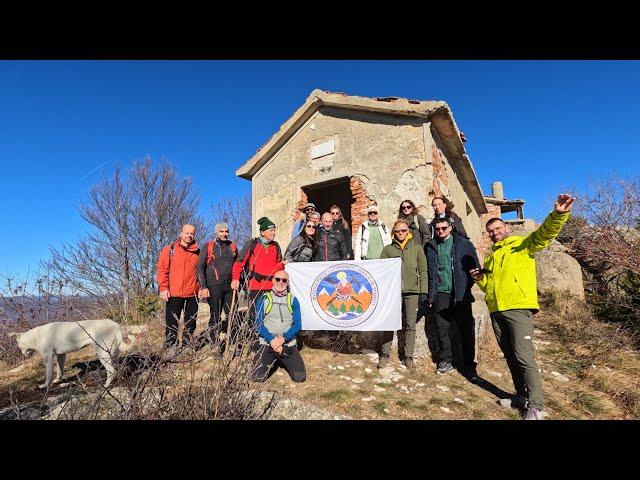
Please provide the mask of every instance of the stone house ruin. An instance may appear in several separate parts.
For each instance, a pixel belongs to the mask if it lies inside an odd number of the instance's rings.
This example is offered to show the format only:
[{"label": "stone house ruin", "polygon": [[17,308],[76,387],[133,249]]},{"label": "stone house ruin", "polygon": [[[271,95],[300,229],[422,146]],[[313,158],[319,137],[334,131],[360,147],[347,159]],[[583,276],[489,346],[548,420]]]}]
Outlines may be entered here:
[{"label": "stone house ruin", "polygon": [[421,101],[392,97],[369,98],[322,91],[316,89],[258,152],[236,171],[236,175],[252,181],[252,223],[254,235],[258,234],[257,219],[266,215],[278,225],[276,239],[284,248],[288,244],[293,224],[293,212],[309,201],[315,203],[320,212],[326,212],[333,203],[338,204],[355,232],[366,218],[366,207],[375,204],[379,207],[380,218],[389,226],[393,225],[401,201],[412,199],[427,219],[432,217],[431,198],[442,195],[454,208],[474,244],[479,248],[482,235],[481,216],[489,212],[474,170],[463,144],[466,140],[457,127],[450,107],[444,101]]}]

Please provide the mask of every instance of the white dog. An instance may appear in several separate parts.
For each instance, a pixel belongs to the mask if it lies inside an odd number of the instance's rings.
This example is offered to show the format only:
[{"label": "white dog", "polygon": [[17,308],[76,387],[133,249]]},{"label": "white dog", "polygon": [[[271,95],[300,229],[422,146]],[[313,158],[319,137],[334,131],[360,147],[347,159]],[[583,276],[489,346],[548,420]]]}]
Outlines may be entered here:
[{"label": "white dog", "polygon": [[[42,357],[46,370],[46,381],[38,388],[47,388],[51,385],[53,365],[53,355],[56,355],[57,365],[57,376],[53,383],[61,383],[63,376],[64,365],[67,353],[79,350],[87,345],[94,344],[95,350],[99,360],[107,372],[107,380],[105,384],[105,388],[111,384],[115,371],[113,362],[117,357],[120,350],[126,351],[132,347],[135,341],[135,336],[131,335],[127,337],[132,343],[128,345],[123,342],[123,333],[120,325],[111,319],[101,319],[99,320],[89,320],[65,322],[54,322],[36,327],[21,334],[14,333],[19,347],[25,357],[37,350]],[[124,350],[120,347],[124,345]]]}]

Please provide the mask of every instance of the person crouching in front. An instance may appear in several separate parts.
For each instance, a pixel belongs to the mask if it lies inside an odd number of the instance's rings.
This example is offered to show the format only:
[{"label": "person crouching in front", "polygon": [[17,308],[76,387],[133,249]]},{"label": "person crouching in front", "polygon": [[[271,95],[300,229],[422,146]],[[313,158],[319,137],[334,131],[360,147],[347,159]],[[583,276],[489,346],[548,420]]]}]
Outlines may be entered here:
[{"label": "person crouching in front", "polygon": [[280,270],[274,274],[272,290],[264,293],[259,297],[256,306],[256,320],[260,345],[254,363],[252,378],[254,382],[263,382],[269,378],[278,367],[282,366],[294,382],[304,382],[306,378],[305,365],[296,345],[296,336],[301,328],[301,315],[299,301],[288,290],[288,275],[286,271]]}]

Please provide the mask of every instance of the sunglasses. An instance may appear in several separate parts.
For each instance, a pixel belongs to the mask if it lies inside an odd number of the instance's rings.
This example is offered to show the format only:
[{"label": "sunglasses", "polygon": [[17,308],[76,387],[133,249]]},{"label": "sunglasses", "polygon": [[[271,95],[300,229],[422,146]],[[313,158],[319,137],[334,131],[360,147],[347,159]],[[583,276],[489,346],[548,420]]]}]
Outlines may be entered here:
[{"label": "sunglasses", "polygon": [[446,226],[444,227],[435,227],[435,231],[444,231],[448,229],[449,227],[450,226]]},{"label": "sunglasses", "polygon": [[367,214],[372,215],[376,215],[379,213],[377,212],[370,212]]},{"label": "sunglasses", "polygon": [[229,233],[229,230],[219,230],[220,233]]},{"label": "sunglasses", "polygon": [[408,229],[397,229],[395,230],[394,231],[394,232],[399,233],[405,233],[409,231]]},{"label": "sunglasses", "polygon": [[314,211],[314,209],[310,207],[309,208],[305,208],[304,211],[305,212],[310,212]]},{"label": "sunglasses", "polygon": [[331,215],[338,215],[341,213],[339,212],[331,212]]},{"label": "sunglasses", "polygon": [[274,277],[274,281],[280,283],[287,283],[288,281],[288,279],[286,278],[278,277]]},{"label": "sunglasses", "polygon": [[306,225],[305,228],[317,229],[316,228],[316,226],[314,225]]},{"label": "sunglasses", "polygon": [[412,206],[410,205],[403,205],[405,206],[400,207],[404,210],[408,209],[412,209]]}]

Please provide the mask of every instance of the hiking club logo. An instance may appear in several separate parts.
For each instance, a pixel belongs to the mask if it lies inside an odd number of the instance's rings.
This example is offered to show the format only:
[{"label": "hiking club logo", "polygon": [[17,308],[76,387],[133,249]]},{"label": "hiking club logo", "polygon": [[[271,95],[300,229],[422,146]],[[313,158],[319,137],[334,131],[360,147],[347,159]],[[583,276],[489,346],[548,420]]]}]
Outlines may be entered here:
[{"label": "hiking club logo", "polygon": [[362,324],[372,315],[376,308],[378,300],[378,287],[371,274],[361,267],[351,264],[338,264],[327,269],[317,276],[312,285],[311,292],[311,302],[314,309],[322,319],[332,325],[339,327],[352,327]]}]

